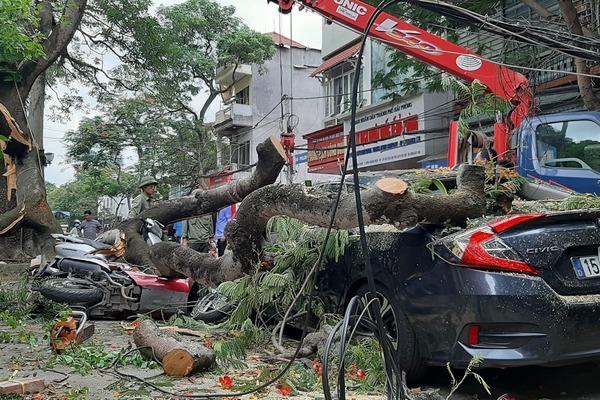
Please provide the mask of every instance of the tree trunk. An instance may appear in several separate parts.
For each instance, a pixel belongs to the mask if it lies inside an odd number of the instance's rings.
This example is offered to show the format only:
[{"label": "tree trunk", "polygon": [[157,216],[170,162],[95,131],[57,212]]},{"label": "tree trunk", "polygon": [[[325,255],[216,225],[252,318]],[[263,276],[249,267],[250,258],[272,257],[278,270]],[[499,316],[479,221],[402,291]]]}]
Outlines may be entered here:
[{"label": "tree trunk", "polygon": [[16,180],[16,189],[10,188],[7,184],[10,177],[3,178],[3,188],[0,209],[0,234],[1,238],[0,257],[7,258],[16,258],[26,256],[33,257],[41,253],[44,258],[48,259],[54,257],[54,240],[49,234],[62,232],[60,226],[52,214],[46,200],[45,184],[42,175],[42,161],[44,157],[30,135],[21,96],[17,88],[5,84],[0,87],[0,103],[4,104],[22,131],[22,136],[32,144],[31,150],[24,150],[5,158],[5,172],[11,173],[6,168],[6,162],[12,161],[15,168],[12,172],[12,177]]},{"label": "tree trunk", "polygon": [[[446,196],[426,195],[410,192],[406,183],[398,178],[385,178],[377,182],[376,186],[361,193],[361,204],[365,225],[391,223],[400,228],[408,227],[420,222],[425,222],[437,224],[448,222],[459,225],[464,225],[468,218],[480,217],[485,211],[484,181],[485,177],[484,169],[478,166],[462,164],[457,179],[458,191]],[[243,272],[250,273],[261,260],[262,249],[261,245],[263,232],[269,219],[274,216],[283,215],[296,218],[309,224],[324,227],[328,226],[331,212],[335,205],[335,197],[328,196],[320,190],[299,185],[271,185],[255,191],[245,199],[239,207],[233,220],[228,223],[224,231],[233,251],[233,262],[239,263]],[[358,226],[356,215],[357,205],[353,194],[343,194],[340,200],[333,227],[337,229],[348,229]]]},{"label": "tree trunk", "polygon": [[[11,173],[12,179],[16,179],[16,189],[11,189],[8,178],[1,177],[0,192],[0,258],[13,258],[25,256],[35,256],[41,253],[43,258],[50,258],[54,256],[54,240],[49,233],[62,231],[46,201],[45,185],[42,174],[43,151],[33,143],[29,151],[20,151],[4,161],[13,161],[16,168],[9,172],[4,164],[0,169],[4,173]],[[54,14],[53,3],[49,1],[40,2],[39,14],[40,18],[39,31],[45,35],[42,45],[45,53],[43,57],[20,64],[18,72],[21,78],[18,83],[14,81],[0,81],[0,101],[8,110],[22,131],[26,140],[33,142],[26,117],[25,105],[34,82],[64,53],[79,26],[87,5],[87,0],[70,0],[62,11],[60,23],[54,24]]]},{"label": "tree trunk", "polygon": [[163,371],[170,376],[177,376],[181,377],[190,375],[200,370],[209,368],[215,361],[216,357],[214,351],[196,342],[190,341],[184,341],[178,334],[163,330],[159,330],[158,326],[151,320],[143,320],[134,330],[132,335],[135,344],[144,356],[151,359],[153,358],[162,363]]},{"label": "tree trunk", "polygon": [[[590,76],[590,68],[587,60],[575,57],[574,59],[576,68],[577,75],[577,81],[579,89],[584,105],[587,110],[600,110],[600,100],[597,96],[594,90],[594,83]],[[564,19],[567,25],[569,32],[579,35],[583,35],[583,31],[580,22],[578,14],[572,0],[559,0],[559,5]]]}]

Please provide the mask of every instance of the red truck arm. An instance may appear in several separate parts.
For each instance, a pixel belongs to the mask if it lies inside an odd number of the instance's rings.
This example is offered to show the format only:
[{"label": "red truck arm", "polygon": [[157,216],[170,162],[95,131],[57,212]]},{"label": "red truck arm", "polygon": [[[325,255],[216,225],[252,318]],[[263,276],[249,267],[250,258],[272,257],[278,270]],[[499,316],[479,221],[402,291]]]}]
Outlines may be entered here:
[{"label": "red truck arm", "polygon": [[[533,102],[528,80],[522,74],[492,62],[463,47],[432,34],[383,11],[376,19],[368,35],[408,55],[469,82],[478,80],[494,94],[505,99],[514,106],[505,126],[496,128],[495,147],[499,154],[505,153],[509,148],[508,135],[511,130],[519,125],[523,118],[530,115]],[[278,4],[280,12],[289,13],[295,3],[309,8],[326,18],[363,34],[369,20],[375,11],[375,7],[358,0],[267,0]]]}]

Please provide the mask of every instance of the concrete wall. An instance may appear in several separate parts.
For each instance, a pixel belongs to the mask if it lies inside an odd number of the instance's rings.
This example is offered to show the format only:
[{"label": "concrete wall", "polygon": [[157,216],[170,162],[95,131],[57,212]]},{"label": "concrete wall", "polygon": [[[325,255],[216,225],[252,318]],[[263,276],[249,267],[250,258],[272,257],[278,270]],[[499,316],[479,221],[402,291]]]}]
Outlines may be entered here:
[{"label": "concrete wall", "polygon": [[[321,51],[314,49],[307,49],[280,47],[275,56],[262,67],[253,64],[252,78],[251,101],[253,108],[253,117],[254,125],[258,124],[254,130],[243,137],[247,138],[251,137],[251,148],[255,149],[256,145],[271,136],[279,137],[282,131],[286,130],[287,122],[290,115],[294,115],[289,122],[297,125],[293,130],[297,147],[306,147],[306,142],[301,136],[321,128],[325,106],[322,87],[318,79],[309,77],[315,67],[321,64]],[[293,182],[302,182],[307,179],[322,179],[322,175],[308,174],[303,150],[297,150],[293,153],[298,163],[294,165]],[[286,167],[280,177],[280,182],[289,183],[289,172]],[[293,98],[293,100],[285,100],[280,104],[282,94]],[[256,161],[257,157],[254,150],[251,156],[252,163]],[[282,107],[284,116],[282,122]],[[265,67],[268,72],[264,73]]]}]

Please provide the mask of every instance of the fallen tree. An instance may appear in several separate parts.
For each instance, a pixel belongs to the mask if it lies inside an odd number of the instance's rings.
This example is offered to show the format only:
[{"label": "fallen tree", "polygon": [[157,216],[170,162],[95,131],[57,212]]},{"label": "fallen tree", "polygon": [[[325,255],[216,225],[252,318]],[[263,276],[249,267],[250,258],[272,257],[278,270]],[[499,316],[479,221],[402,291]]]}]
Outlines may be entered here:
[{"label": "fallen tree", "polygon": [[[154,267],[165,276],[183,275],[191,278],[201,285],[214,287],[222,282],[232,280],[253,272],[259,263],[273,261],[262,250],[263,233],[270,218],[279,215],[294,217],[312,225],[326,227],[329,223],[337,198],[318,189],[297,185],[285,185],[273,184],[285,162],[285,154],[278,140],[271,138],[257,147],[259,162],[250,178],[234,181],[223,187],[198,193],[195,198],[183,198],[167,201],[142,213],[137,219],[124,222],[119,228],[122,240],[112,249],[125,248],[124,258],[130,263]],[[438,196],[413,193],[405,181],[395,178],[385,178],[378,181],[374,187],[363,192],[361,204],[366,225],[377,224],[393,224],[400,229],[421,222],[463,224],[470,218],[480,217],[485,212],[484,171],[480,166],[462,165],[457,177],[457,190],[447,196]],[[151,218],[165,224],[175,221],[214,212],[223,207],[241,201],[236,216],[226,227],[225,234],[233,251],[220,258],[215,258],[172,242],[162,242],[149,247],[139,233],[143,218]],[[356,210],[357,204],[353,194],[344,194],[340,199],[333,227],[337,229],[347,229],[358,226]]]}]

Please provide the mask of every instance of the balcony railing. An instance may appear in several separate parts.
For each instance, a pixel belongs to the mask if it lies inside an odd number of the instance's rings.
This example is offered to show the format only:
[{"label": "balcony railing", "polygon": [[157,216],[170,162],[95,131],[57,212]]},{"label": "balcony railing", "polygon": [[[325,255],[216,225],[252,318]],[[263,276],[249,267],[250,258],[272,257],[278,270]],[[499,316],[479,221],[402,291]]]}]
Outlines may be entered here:
[{"label": "balcony railing", "polygon": [[223,109],[218,111],[216,114],[214,127],[216,131],[224,136],[228,136],[245,132],[251,128],[253,124],[252,111],[252,105],[232,103]]}]

